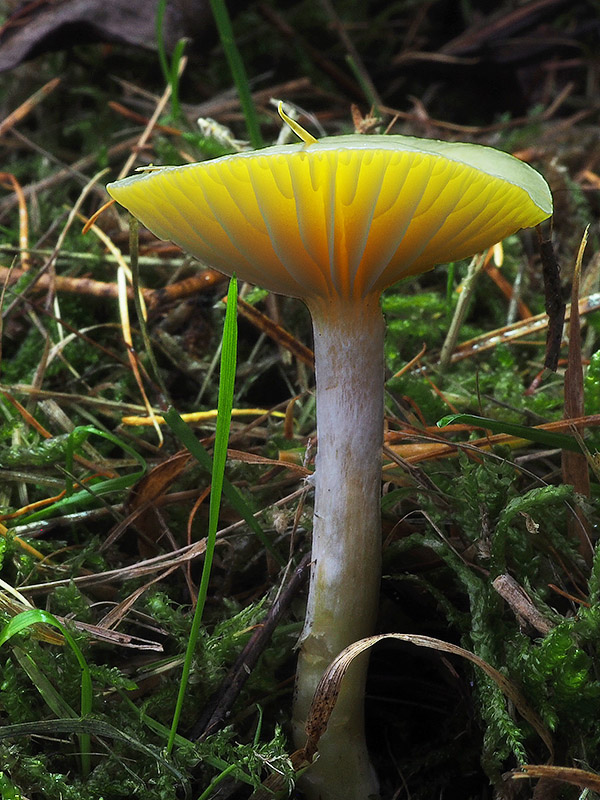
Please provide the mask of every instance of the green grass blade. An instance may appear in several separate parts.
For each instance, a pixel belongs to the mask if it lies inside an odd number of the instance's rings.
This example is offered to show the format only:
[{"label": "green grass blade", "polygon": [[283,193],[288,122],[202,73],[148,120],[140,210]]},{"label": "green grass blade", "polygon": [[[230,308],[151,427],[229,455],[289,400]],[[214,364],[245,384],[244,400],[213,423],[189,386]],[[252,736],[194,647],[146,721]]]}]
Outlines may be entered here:
[{"label": "green grass blade", "polygon": [[166,52],[163,29],[164,23],[164,18],[166,10],[167,0],[158,0],[156,11],[155,23],[157,47],[159,61],[165,82],[170,83],[170,69]]},{"label": "green grass blade", "polygon": [[[274,547],[261,527],[240,491],[224,476],[223,483],[223,493],[230,504],[256,535],[262,544],[281,566],[285,566],[286,562]],[[197,439],[192,430],[181,418],[174,408],[170,408],[164,416],[166,423],[178,439],[190,452],[207,472],[212,473],[212,458],[201,442]]]},{"label": "green grass blade", "polygon": [[237,353],[237,281],[234,276],[230,282],[228,293],[228,303],[232,302],[232,311],[226,310],[222,345],[219,392],[218,398],[216,432],[215,437],[212,471],[212,484],[209,513],[209,535],[216,534],[218,526],[218,518],[222,492],[233,403]]},{"label": "green grass blade", "polygon": [[246,124],[249,139],[254,149],[264,146],[259,124],[244,65],[240,54],[235,42],[230,18],[224,0],[210,0],[211,7],[220,38],[232,75],[239,97]]},{"label": "green grass blade", "polygon": [[65,513],[68,509],[87,507],[94,499],[94,495],[99,496],[127,489],[143,477],[147,469],[146,461],[133,447],[111,433],[91,426],[77,426],[70,434],[65,458],[68,472],[72,472],[72,465],[75,453],[91,433],[104,438],[130,455],[141,466],[138,471],[114,478],[91,481],[87,484],[88,490],[70,491],[70,478],[66,484],[67,496],[45,508],[19,519],[19,524],[24,524],[47,518],[58,511]]},{"label": "green grass blade", "polygon": [[581,449],[575,438],[567,435],[511,423],[468,414],[453,414],[444,417],[437,422],[437,427],[443,427],[455,423],[463,423],[486,429],[499,434],[505,434],[555,448],[581,453]]},{"label": "green grass blade", "polygon": [[217,776],[213,779],[209,786],[202,793],[197,800],[207,800],[214,795],[212,794],[216,788],[226,777],[235,772],[237,768],[237,764],[231,764],[226,768]]},{"label": "green grass blade", "polygon": [[[43,623],[57,628],[64,637],[66,642],[71,648],[81,668],[81,716],[83,717],[91,713],[93,696],[91,676],[89,668],[82,652],[70,633],[53,615],[46,611],[39,609],[32,609],[23,612],[11,619],[4,627],[0,633],[0,647],[13,636],[34,624]],[[81,752],[82,772],[85,778],[89,773],[91,764],[90,755],[90,733],[81,733],[79,737]]]},{"label": "green grass blade", "polygon": [[3,772],[0,772],[0,795],[3,800],[22,800],[22,796],[20,792]]},{"label": "green grass blade", "polygon": [[33,735],[55,735],[59,733],[63,733],[102,737],[119,741],[153,759],[162,765],[181,784],[185,798],[189,798],[191,794],[189,782],[185,774],[180,770],[156,748],[145,744],[129,734],[105,721],[97,719],[70,719],[40,720],[34,722],[18,723],[0,727],[0,741],[10,738],[29,737]]},{"label": "green grass blade", "polygon": [[180,686],[167,746],[167,753],[171,752],[174,743],[194,653],[196,647],[206,599],[215,546],[225,467],[233,401],[237,347],[237,280],[233,276],[229,286],[222,345],[217,421],[212,471],[212,477],[209,512],[209,520],[206,549],[201,579],[195,611],[185,656]]},{"label": "green grass blade", "polygon": [[33,655],[29,652],[25,652],[22,648],[15,646],[13,649],[13,654],[17,661],[45,702],[57,718],[76,718],[80,715],[65,701],[49,679],[39,667],[37,662]]},{"label": "green grass blade", "polygon": [[180,67],[187,41],[187,39],[183,38],[177,42],[173,51],[170,74],[171,96],[171,104],[173,116],[176,120],[181,117],[181,107],[179,99],[180,71]]},{"label": "green grass blade", "polygon": [[176,44],[170,62],[167,55],[164,37],[164,20],[167,4],[167,0],[158,0],[156,11],[155,26],[157,49],[160,65],[165,81],[171,87],[171,101],[172,115],[174,119],[178,119],[181,115],[181,110],[179,100],[179,83],[180,79],[179,70],[181,61],[187,40],[184,38],[179,40]]},{"label": "green grass blade", "polygon": [[[122,690],[118,690],[121,697],[141,721],[144,724],[155,733],[167,741],[169,734],[169,729],[156,720],[149,716],[145,710],[137,706],[126,696]],[[202,753],[202,761],[217,769],[222,771],[226,769],[230,766],[226,761],[213,754],[207,753]],[[234,777],[238,780],[252,786],[254,785],[252,778],[244,771],[240,763],[235,763]],[[193,745],[193,742],[177,733],[175,740],[175,744],[181,746],[189,747]]]}]

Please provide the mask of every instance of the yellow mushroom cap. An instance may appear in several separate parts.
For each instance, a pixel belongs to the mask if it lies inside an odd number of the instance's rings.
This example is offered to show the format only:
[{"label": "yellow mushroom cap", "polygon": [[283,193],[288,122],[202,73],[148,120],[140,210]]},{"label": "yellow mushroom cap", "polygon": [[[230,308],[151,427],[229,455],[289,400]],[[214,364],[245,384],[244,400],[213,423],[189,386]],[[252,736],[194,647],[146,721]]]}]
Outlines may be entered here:
[{"label": "yellow mushroom cap", "polygon": [[107,192],[161,239],[169,239],[207,264],[278,293],[300,297],[360,297],[379,292],[399,279],[429,270],[438,263],[459,260],[492,245],[520,229],[536,225],[552,214],[552,198],[545,180],[533,168],[504,152],[478,145],[444,142],[400,136],[350,136],[328,137],[311,144],[301,143],[277,146],[179,167],[165,167],[108,184]]}]

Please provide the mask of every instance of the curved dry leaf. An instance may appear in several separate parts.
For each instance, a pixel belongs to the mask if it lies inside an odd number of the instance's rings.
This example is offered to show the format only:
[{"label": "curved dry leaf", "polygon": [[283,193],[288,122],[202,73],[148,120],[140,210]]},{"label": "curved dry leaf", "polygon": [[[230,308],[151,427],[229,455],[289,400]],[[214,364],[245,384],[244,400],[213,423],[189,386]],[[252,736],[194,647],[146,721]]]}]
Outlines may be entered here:
[{"label": "curved dry leaf", "polygon": [[538,734],[548,749],[552,760],[554,752],[551,736],[540,717],[530,707],[521,694],[507,678],[481,658],[467,650],[452,644],[431,637],[411,634],[388,633],[370,637],[360,640],[343,650],[331,664],[324,674],[316,689],[306,725],[307,741],[304,750],[307,760],[311,761],[317,751],[319,739],[325,731],[338,696],[343,677],[354,658],[380,641],[387,639],[395,639],[423,647],[461,656],[482,669],[496,684],[507,698],[511,700],[523,718],[529,722]]},{"label": "curved dry leaf", "polygon": [[[95,42],[117,42],[156,50],[155,15],[155,4],[144,0],[56,0],[50,3],[21,3],[0,27],[0,72],[12,69],[22,62],[46,52],[69,48],[76,44]],[[209,4],[203,0],[175,0],[167,4],[163,22],[163,33],[167,50],[172,51],[180,38],[192,38],[197,45],[212,41],[214,26]]]},{"label": "curved dry leaf", "polygon": [[600,775],[581,769],[547,765],[522,765],[519,770],[511,773],[512,779],[535,778],[544,778],[568,783],[582,788],[586,788],[600,793]]},{"label": "curved dry leaf", "polygon": [[[552,740],[549,732],[540,718],[529,706],[513,684],[487,662],[466,649],[431,637],[411,634],[388,633],[365,638],[354,643],[341,652],[325,672],[316,689],[305,728],[308,737],[305,747],[294,752],[290,758],[293,767],[297,774],[309,767],[318,749],[319,739],[325,732],[339,693],[342,680],[353,659],[377,643],[385,639],[395,639],[423,647],[461,656],[481,668],[498,686],[506,697],[512,701],[519,712],[534,728],[548,749],[552,760],[554,753]],[[275,774],[268,777],[252,795],[250,800],[266,800],[286,787],[282,775]],[[535,777],[545,777],[546,773],[537,772],[551,767],[526,766],[522,767],[527,773],[513,773],[512,778]],[[598,776],[579,770],[569,770],[565,768],[556,768],[564,773],[577,773],[585,778],[590,775],[600,781]],[[569,780],[552,774],[558,780]],[[576,785],[589,786],[582,783]]]}]

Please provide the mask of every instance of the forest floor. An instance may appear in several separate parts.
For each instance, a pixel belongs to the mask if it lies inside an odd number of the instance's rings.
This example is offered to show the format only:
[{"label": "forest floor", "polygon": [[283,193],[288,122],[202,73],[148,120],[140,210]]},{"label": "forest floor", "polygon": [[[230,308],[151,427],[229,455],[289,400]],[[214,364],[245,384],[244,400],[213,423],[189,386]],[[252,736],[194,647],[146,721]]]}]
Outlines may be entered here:
[{"label": "forest floor", "polygon": [[[289,723],[297,643],[304,614],[305,588],[296,570],[310,551],[315,416],[310,319],[302,303],[240,283],[237,366],[225,478],[234,489],[222,499],[210,580],[193,660],[185,658],[203,575],[227,279],[141,228],[139,235],[139,281],[131,271],[128,214],[108,201],[105,184],[143,165],[185,164],[277,140],[282,127],[275,102],[282,99],[314,136],[378,132],[486,144],[510,152],[540,170],[552,188],[556,215],[541,228],[545,258],[534,230],[518,233],[475,260],[449,264],[386,291],[386,415],[382,511],[384,562],[378,631],[430,636],[467,650],[503,674],[505,686],[460,656],[387,641],[373,649],[366,701],[367,734],[384,799],[600,798],[600,562],[597,553],[600,395],[600,61],[600,16],[594,0],[513,2],[320,2],[231,4],[233,33],[250,85],[256,125],[243,109],[208,5],[168,3],[158,33],[146,0],[12,4],[0,13],[0,286],[0,614],[0,791],[7,800],[259,798],[269,777],[297,797]],[[191,670],[176,736],[169,740],[184,662]],[[185,425],[147,422],[171,408],[184,415]],[[132,300],[140,284],[147,311],[144,324]],[[275,599],[284,600],[281,616],[273,617]],[[462,414],[444,429],[438,420]]]}]

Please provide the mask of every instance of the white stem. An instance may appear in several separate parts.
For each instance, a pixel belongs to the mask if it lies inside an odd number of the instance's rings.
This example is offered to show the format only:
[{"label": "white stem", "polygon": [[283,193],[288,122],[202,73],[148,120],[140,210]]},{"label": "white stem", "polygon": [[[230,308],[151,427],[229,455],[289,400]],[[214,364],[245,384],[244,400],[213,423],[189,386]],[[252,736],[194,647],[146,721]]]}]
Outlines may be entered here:
[{"label": "white stem", "polygon": [[[315,349],[318,445],[315,476],[315,505],[312,553],[313,563],[305,624],[301,639],[293,719],[295,740],[299,748],[306,743],[304,725],[316,685],[331,661],[348,645],[373,633],[378,604],[381,564],[380,494],[381,486],[381,455],[383,432],[383,345],[384,327],[378,296],[366,300],[309,304],[313,319]],[[306,772],[301,785],[309,800],[365,800],[379,789],[368,757],[364,733],[364,693],[368,655],[359,657],[349,669],[327,730],[319,744],[319,758]]]}]

